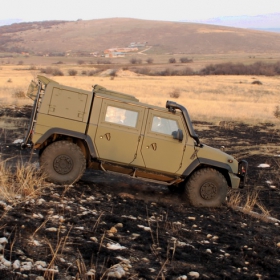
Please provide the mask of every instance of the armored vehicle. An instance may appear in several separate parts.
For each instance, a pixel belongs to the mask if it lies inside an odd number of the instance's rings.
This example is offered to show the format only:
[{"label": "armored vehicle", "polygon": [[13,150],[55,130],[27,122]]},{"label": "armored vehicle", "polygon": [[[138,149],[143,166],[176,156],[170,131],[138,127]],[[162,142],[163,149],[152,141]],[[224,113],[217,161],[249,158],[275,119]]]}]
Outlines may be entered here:
[{"label": "armored vehicle", "polygon": [[81,178],[86,168],[100,169],[105,172],[120,173],[124,175],[166,185],[170,187],[179,187],[184,189],[184,198],[194,206],[201,207],[215,207],[221,205],[226,198],[228,187],[235,189],[244,186],[248,162],[242,160],[238,162],[235,158],[218,149],[212,148],[201,143],[194,129],[187,110],[184,106],[171,101],[166,101],[166,109],[139,102],[134,96],[112,91],[98,85],[93,86],[92,91],[88,91],[69,87],[43,76],[38,76],[38,81],[32,81],[28,89],[27,95],[34,100],[34,104],[28,129],[22,147],[31,146],[38,151],[41,168],[46,174],[49,181],[58,184],[72,184]]}]

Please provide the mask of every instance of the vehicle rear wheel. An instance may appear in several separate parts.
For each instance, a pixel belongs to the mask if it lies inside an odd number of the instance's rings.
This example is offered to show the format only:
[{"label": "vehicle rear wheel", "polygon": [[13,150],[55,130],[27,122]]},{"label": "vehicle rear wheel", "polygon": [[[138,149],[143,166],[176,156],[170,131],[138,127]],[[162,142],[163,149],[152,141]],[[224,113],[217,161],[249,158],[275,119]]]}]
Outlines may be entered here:
[{"label": "vehicle rear wheel", "polygon": [[225,201],[228,189],[228,186],[225,177],[218,171],[214,169],[210,168],[205,168],[197,171],[191,175],[185,186],[185,196],[192,206],[199,207],[219,207]]},{"label": "vehicle rear wheel", "polygon": [[58,141],[49,145],[42,153],[40,157],[40,163],[42,170],[46,173],[48,181],[58,184],[72,184],[81,178],[84,172],[86,167],[86,160],[80,148],[75,144],[71,142],[67,141]]}]

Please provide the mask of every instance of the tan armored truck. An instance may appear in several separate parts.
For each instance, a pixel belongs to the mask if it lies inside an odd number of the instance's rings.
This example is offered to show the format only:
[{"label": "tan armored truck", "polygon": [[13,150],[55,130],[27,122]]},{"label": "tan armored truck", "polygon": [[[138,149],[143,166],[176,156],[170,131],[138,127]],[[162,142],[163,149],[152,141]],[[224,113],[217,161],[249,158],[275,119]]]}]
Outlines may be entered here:
[{"label": "tan armored truck", "polygon": [[201,207],[215,207],[220,205],[226,198],[228,187],[235,189],[244,186],[248,162],[242,160],[238,161],[231,156],[221,151],[200,143],[199,139],[194,130],[186,108],[172,101],[167,101],[166,108],[163,108],[142,103],[133,96],[109,90],[98,85],[94,86],[91,92],[62,85],[44,76],[38,76],[38,82],[32,81],[29,87],[27,95],[35,101],[27,133],[21,147],[31,146],[39,151],[40,165],[50,181],[57,184],[72,184],[81,178],[86,168],[98,169],[107,172],[113,172],[166,185],[171,188],[179,186],[184,188],[184,198],[194,206]]}]

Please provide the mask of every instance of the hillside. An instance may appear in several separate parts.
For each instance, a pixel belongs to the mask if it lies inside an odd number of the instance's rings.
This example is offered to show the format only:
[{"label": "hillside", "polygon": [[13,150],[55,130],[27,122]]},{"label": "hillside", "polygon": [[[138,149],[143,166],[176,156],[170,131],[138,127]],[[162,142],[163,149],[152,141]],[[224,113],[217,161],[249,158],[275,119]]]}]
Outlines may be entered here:
[{"label": "hillside", "polygon": [[124,18],[112,18],[95,20],[68,22],[59,21],[43,22],[19,23],[0,27],[0,51],[13,51],[20,52],[24,51],[37,54],[56,53],[83,52],[87,53],[94,52],[101,52],[107,48],[118,47],[126,47],[132,42],[146,42],[153,47],[149,50],[150,54],[176,53],[195,54],[250,53],[275,53],[279,52],[280,46],[280,34],[268,32],[235,28],[193,23],[178,22],[155,21]]}]

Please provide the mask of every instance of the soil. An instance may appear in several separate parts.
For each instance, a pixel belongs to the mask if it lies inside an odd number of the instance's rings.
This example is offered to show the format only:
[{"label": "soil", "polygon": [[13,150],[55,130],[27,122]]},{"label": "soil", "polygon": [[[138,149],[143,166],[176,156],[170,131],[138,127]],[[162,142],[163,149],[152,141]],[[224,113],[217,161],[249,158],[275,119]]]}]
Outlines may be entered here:
[{"label": "soil", "polygon": [[[279,279],[280,275],[280,184],[279,168],[280,160],[280,131],[276,129],[273,124],[262,124],[251,126],[236,122],[215,124],[204,122],[194,122],[194,127],[203,143],[218,148],[224,146],[226,152],[238,158],[247,160],[249,164],[247,186],[238,192],[246,198],[251,193],[258,192],[258,200],[274,219],[265,216],[234,210],[226,204],[219,208],[192,208],[182,200],[180,191],[172,193],[164,186],[97,171],[88,170],[79,182],[70,186],[59,186],[48,183],[39,197],[15,204],[0,199],[0,245],[0,279],[157,279]],[[29,149],[21,150],[19,144],[12,143],[17,139],[22,139],[32,109],[28,106],[21,108],[0,108],[0,120],[5,124],[0,132],[0,146],[1,160],[12,158],[9,162],[14,165],[17,159],[38,162],[38,155]],[[253,210],[258,213],[262,213],[260,207],[255,206]]]}]

